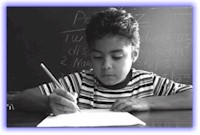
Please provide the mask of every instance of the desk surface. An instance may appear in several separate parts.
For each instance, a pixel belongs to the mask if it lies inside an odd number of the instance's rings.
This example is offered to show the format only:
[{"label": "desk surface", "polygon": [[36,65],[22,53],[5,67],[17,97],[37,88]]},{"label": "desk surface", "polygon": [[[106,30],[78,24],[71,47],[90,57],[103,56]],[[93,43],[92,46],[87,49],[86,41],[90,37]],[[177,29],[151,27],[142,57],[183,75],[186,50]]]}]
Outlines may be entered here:
[{"label": "desk surface", "polygon": [[[193,122],[192,121],[192,110],[177,110],[173,111],[157,111],[143,112],[139,112],[131,113],[146,123],[146,126],[144,127],[192,127]],[[7,116],[7,127],[36,127],[36,125],[40,123],[47,115],[45,114],[21,112],[12,111],[8,111]]]},{"label": "desk surface", "polygon": [[174,111],[158,111],[146,112],[142,112],[134,113],[133,115],[137,117],[145,122],[146,122],[146,127],[192,127],[193,125],[193,115],[192,110],[178,110]]}]

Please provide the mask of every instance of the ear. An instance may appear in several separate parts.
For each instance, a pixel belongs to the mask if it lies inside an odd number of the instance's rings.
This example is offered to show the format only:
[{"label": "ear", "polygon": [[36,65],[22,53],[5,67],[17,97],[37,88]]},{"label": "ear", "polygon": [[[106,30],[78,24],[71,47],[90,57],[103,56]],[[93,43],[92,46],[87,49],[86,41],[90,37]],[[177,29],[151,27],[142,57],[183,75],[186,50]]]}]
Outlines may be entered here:
[{"label": "ear", "polygon": [[133,63],[135,63],[139,56],[139,48],[135,48],[133,45],[132,50],[132,57]]}]

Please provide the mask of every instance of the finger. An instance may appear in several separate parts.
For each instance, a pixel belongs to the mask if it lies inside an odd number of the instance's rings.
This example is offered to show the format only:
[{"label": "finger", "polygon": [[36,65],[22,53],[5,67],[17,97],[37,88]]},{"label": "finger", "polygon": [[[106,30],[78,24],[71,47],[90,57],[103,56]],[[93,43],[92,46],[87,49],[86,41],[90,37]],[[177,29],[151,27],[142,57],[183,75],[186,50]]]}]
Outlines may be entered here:
[{"label": "finger", "polygon": [[116,100],[111,107],[112,112],[113,111],[116,111],[116,107],[117,109],[119,105],[120,106],[122,103],[122,101],[120,100]]},{"label": "finger", "polygon": [[[55,93],[60,96],[65,98],[61,99],[60,99],[57,97],[59,99],[55,99],[55,101],[59,102],[57,103],[62,103],[63,105],[67,104],[65,105],[71,105],[71,108],[73,105],[73,109],[74,108],[79,111],[80,111],[80,110],[77,104],[77,100],[78,94],[74,92],[75,93],[71,93],[67,91],[65,91],[61,89],[55,89]],[[66,102],[64,101],[62,100],[66,100]],[[67,102],[70,104],[65,103]]]},{"label": "finger", "polygon": [[128,104],[122,103],[117,106],[114,106],[116,107],[112,109],[115,111],[123,111],[125,107],[126,109],[127,105]]},{"label": "finger", "polygon": [[78,94],[76,92],[72,92],[72,95],[77,99],[78,98]]},{"label": "finger", "polygon": [[76,97],[71,94],[70,92],[60,89],[56,89],[53,91],[57,94],[70,100],[73,102],[77,102]]},{"label": "finger", "polygon": [[69,113],[74,113],[77,111],[75,110],[64,107],[63,109],[62,105],[56,104],[55,105],[55,106],[52,110],[53,115],[67,114],[66,113],[68,114]]},{"label": "finger", "polygon": [[68,109],[77,110],[79,110],[79,108],[76,103],[71,101],[72,100],[68,100],[68,99],[54,93],[49,96],[50,104],[53,108],[55,108],[55,104],[62,106],[64,109],[64,107]]},{"label": "finger", "polygon": [[54,99],[55,97],[55,102],[59,104],[70,108],[77,109],[77,106],[75,102],[73,102],[67,98],[60,96],[55,96]]},{"label": "finger", "polygon": [[134,110],[133,106],[131,105],[124,107],[122,111],[125,112],[130,112]]},{"label": "finger", "polygon": [[75,103],[77,104],[78,94],[75,92],[70,93],[73,95],[75,99]]},{"label": "finger", "polygon": [[131,103],[129,99],[119,99],[117,100],[116,101],[111,108],[112,108],[113,111],[128,111],[124,108],[126,108],[130,106],[132,106],[132,101]]}]

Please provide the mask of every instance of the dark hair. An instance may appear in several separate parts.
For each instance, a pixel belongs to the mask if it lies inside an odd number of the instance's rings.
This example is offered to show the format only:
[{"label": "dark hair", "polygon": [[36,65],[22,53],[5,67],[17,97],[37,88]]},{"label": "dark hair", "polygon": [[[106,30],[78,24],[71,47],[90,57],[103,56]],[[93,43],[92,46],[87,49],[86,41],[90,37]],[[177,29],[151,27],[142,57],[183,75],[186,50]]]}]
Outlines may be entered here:
[{"label": "dark hair", "polygon": [[91,48],[95,41],[102,38],[107,35],[110,34],[114,36],[117,35],[124,37],[128,39],[129,39],[133,46],[139,48],[140,44],[139,25],[138,23],[130,13],[128,13],[124,10],[122,9],[110,8],[106,10],[98,13],[92,16],[91,19],[86,28],[86,39],[89,46],[89,48]]}]

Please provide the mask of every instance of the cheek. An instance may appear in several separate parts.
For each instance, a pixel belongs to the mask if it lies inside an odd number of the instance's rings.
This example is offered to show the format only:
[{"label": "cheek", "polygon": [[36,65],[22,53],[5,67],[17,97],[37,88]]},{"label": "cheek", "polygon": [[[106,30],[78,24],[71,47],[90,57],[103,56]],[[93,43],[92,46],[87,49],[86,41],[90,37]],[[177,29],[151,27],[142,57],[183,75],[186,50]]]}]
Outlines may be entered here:
[{"label": "cheek", "polygon": [[[130,70],[132,66],[132,61],[131,57],[127,58],[124,60],[120,62],[122,63],[118,63],[118,66],[121,68],[118,70],[123,70],[121,72],[123,72],[123,75],[125,72],[125,74],[130,71]],[[119,72],[120,72],[120,71],[119,71]]]},{"label": "cheek", "polygon": [[95,68],[99,66],[100,64],[101,63],[97,61],[92,59],[91,61],[92,63],[93,68]]},{"label": "cheek", "polygon": [[101,69],[100,63],[96,61],[92,61],[92,67],[94,71],[94,72],[96,75],[99,74],[99,73]]}]

